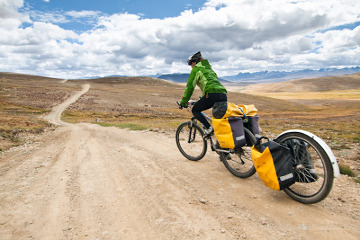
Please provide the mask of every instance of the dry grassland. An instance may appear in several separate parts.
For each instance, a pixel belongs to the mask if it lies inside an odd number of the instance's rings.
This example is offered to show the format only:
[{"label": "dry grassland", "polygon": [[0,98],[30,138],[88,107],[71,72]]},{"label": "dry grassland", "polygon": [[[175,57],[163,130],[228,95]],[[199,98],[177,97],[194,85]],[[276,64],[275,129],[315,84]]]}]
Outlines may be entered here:
[{"label": "dry grassland", "polygon": [[[63,115],[63,120],[70,122],[96,122],[106,125],[114,125],[139,129],[146,129],[158,131],[175,131],[178,124],[190,118],[192,113],[177,108],[176,101],[181,99],[184,91],[184,86],[153,78],[138,77],[126,78],[106,78],[90,80],[75,80],[63,82],[64,80],[17,74],[0,73],[0,112],[1,122],[0,126],[1,138],[0,149],[5,150],[14,145],[24,143],[26,135],[41,132],[54,127],[44,121],[39,117],[56,105],[68,98],[72,92],[81,90],[81,85],[86,83],[90,84],[90,90],[67,109]],[[328,142],[333,149],[345,150],[346,159],[357,163],[356,168],[360,167],[359,152],[360,115],[359,92],[359,75],[351,76],[351,84],[345,84],[345,80],[339,77],[322,79],[319,83],[313,79],[311,84],[318,87],[312,88],[311,92],[284,92],[279,90],[279,85],[275,86],[277,92],[269,92],[269,86],[264,91],[251,85],[245,94],[234,91],[229,92],[228,101],[240,104],[255,104],[259,111],[260,123],[264,135],[274,137],[283,131],[294,128],[307,130],[314,133]],[[197,89],[193,95],[195,100],[201,94]],[[311,83],[310,79],[305,81],[302,90]],[[289,89],[288,83],[281,83],[285,89]],[[340,83],[342,90],[335,90]],[[298,87],[302,82],[295,82]],[[327,91],[319,91],[320,87]]]},{"label": "dry grassland", "polygon": [[63,84],[61,79],[44,78],[44,77],[7,73],[0,73],[0,137],[0,152],[14,146],[19,145],[24,143],[29,135],[38,134],[53,127],[39,117],[50,111],[52,107],[60,103],[69,97],[70,93],[80,88],[80,86],[72,84]]},{"label": "dry grassland", "polygon": [[292,92],[268,93],[260,92],[256,93],[256,95],[265,96],[278,99],[287,100],[347,100],[360,101],[360,89],[355,89],[353,90],[343,90],[333,91],[319,92],[321,91],[315,92],[295,92],[297,93]]}]

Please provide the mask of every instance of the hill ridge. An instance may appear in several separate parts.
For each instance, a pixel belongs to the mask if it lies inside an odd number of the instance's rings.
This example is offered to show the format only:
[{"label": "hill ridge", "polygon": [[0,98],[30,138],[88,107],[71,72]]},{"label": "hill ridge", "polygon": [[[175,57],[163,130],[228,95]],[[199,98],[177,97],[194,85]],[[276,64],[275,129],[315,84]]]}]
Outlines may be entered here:
[{"label": "hill ridge", "polygon": [[317,92],[337,90],[343,90],[360,89],[360,73],[353,74],[340,76],[333,76],[314,78],[308,78],[291,80],[277,83],[266,83],[252,84],[245,87],[241,92],[250,93],[256,91],[267,93],[286,92]]}]

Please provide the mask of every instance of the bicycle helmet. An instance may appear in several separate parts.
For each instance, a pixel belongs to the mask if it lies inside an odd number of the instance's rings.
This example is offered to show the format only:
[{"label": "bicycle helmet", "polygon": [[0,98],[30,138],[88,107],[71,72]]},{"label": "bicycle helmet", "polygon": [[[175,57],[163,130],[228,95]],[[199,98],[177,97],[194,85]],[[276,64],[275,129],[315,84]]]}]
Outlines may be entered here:
[{"label": "bicycle helmet", "polygon": [[188,61],[188,65],[190,65],[194,62],[196,63],[200,62],[200,61],[202,58],[201,52],[200,51],[196,53],[189,57],[187,63]]}]

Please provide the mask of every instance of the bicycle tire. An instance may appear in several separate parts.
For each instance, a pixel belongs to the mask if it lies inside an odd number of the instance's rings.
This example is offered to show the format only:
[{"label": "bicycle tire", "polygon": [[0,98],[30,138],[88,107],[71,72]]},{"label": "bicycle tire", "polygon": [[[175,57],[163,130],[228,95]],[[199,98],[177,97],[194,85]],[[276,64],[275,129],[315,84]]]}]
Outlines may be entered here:
[{"label": "bicycle tire", "polygon": [[189,121],[190,122],[185,122],[179,125],[176,132],[176,143],[179,150],[182,154],[184,156],[188,159],[192,161],[197,161],[201,159],[205,156],[207,149],[207,141],[203,138],[204,132],[196,123]]},{"label": "bicycle tire", "polygon": [[293,156],[294,169],[296,180],[294,184],[284,190],[285,193],[293,199],[304,204],[313,204],[321,201],[327,197],[332,188],[334,175],[333,172],[333,168],[329,157],[326,152],[316,140],[302,133],[296,132],[288,132],[275,139],[278,142],[290,148],[290,150]]},{"label": "bicycle tire", "polygon": [[251,146],[248,144],[238,149],[232,150],[231,149],[229,154],[222,152],[220,152],[220,158],[223,163],[229,172],[233,174],[235,176],[241,178],[247,178],[255,174],[256,170],[251,157],[251,147],[255,144],[256,140],[255,136],[251,133],[248,129],[244,128],[245,132],[245,136],[247,140],[251,143]]}]

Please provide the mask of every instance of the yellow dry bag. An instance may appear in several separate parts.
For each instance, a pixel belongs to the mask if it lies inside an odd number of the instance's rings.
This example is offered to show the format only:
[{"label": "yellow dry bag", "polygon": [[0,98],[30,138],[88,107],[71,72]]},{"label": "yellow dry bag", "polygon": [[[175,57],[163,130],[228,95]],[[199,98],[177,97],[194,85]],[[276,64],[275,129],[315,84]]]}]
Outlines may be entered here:
[{"label": "yellow dry bag", "polygon": [[[258,174],[264,185],[272,189],[277,190],[281,190],[288,187],[294,183],[295,181],[294,169],[293,165],[292,158],[289,148],[269,139],[265,137],[261,137],[257,142],[251,149],[251,156],[255,167]],[[267,142],[261,144],[261,139],[266,138]]]}]

